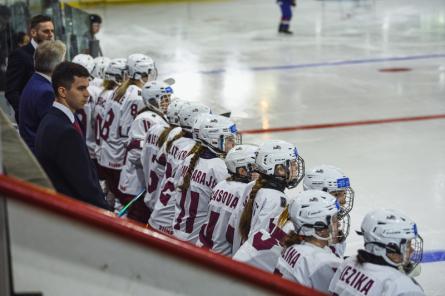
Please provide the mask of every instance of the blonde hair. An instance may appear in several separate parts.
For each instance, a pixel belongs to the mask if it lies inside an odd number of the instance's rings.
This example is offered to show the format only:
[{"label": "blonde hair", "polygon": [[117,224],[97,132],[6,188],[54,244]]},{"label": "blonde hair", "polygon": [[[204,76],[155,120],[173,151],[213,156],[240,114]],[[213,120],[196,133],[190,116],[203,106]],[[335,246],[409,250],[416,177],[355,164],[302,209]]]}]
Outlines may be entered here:
[{"label": "blonde hair", "polygon": [[42,73],[47,74],[52,74],[57,65],[64,61],[66,52],[66,47],[64,43],[59,40],[53,40],[49,41],[45,41],[39,44],[35,52],[34,57],[34,62],[35,70]]},{"label": "blonde hair", "polygon": [[133,79],[130,78],[125,81],[117,88],[113,98],[114,101],[121,102],[122,97],[124,96],[129,86],[138,84],[137,83],[137,80]]},{"label": "blonde hair", "polygon": [[[159,137],[157,143],[156,141],[156,146],[160,148],[165,142],[170,132],[173,128],[174,127],[166,127],[162,132]],[[166,150],[169,151],[169,149]]]},{"label": "blonde hair", "polygon": [[104,80],[103,82],[103,86],[104,90],[112,90],[118,85],[115,81],[111,80]]}]

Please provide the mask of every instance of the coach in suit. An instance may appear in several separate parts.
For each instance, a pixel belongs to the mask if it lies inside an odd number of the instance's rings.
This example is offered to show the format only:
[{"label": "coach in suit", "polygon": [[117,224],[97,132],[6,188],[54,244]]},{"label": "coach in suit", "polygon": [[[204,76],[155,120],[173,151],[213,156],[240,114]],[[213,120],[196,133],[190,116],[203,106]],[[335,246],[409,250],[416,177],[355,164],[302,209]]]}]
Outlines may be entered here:
[{"label": "coach in suit", "polygon": [[45,41],[40,44],[35,53],[35,72],[31,77],[27,83],[21,94],[19,110],[20,110],[19,133],[34,154],[35,138],[38,127],[45,114],[50,110],[55,98],[54,91],[51,82],[51,76],[56,66],[64,60],[66,49],[65,45],[60,41]]},{"label": "coach in suit", "polygon": [[34,71],[34,57],[35,50],[40,43],[46,40],[54,40],[54,26],[50,17],[42,15],[38,15],[31,18],[30,31],[31,40],[28,45],[18,48],[11,53],[8,59],[8,66],[6,72],[6,87],[5,96],[8,101],[14,110],[16,122],[19,122],[19,108],[20,96],[24,87],[30,78]]},{"label": "coach in suit", "polygon": [[69,62],[63,62],[55,68],[52,77],[52,82],[56,98],[52,106],[41,122],[37,132],[35,149],[37,157],[58,192],[65,194],[77,199],[105,209],[110,209],[101,188],[94,165],[90,158],[84,137],[77,118],[73,114],[78,110],[83,108],[89,97],[88,87],[90,74],[83,66]]}]

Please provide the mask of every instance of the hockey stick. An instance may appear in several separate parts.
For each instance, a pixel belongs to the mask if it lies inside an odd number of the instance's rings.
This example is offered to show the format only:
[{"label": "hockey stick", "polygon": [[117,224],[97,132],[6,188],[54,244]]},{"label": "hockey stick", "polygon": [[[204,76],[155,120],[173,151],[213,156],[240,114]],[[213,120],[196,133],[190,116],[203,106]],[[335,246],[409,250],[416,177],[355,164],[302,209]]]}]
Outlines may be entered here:
[{"label": "hockey stick", "polygon": [[137,195],[126,205],[119,211],[118,216],[119,217],[121,217],[126,214],[126,213],[131,206],[135,203],[142,197],[143,197],[146,192],[146,189],[144,189]]}]

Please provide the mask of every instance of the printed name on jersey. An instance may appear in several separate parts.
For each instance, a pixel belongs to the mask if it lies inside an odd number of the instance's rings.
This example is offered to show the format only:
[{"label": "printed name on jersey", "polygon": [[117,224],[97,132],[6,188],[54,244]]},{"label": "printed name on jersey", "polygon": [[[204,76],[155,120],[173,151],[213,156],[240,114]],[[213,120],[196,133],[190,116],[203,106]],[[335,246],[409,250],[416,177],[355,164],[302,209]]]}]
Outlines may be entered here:
[{"label": "printed name on jersey", "polygon": [[301,255],[298,251],[293,248],[287,248],[287,249],[283,251],[282,258],[293,268],[294,268],[296,263],[300,257]]},{"label": "printed name on jersey", "polygon": [[188,155],[189,151],[187,150],[180,150],[180,148],[174,145],[173,145],[170,150],[169,153],[176,159],[181,160],[185,159]]},{"label": "printed name on jersey", "polygon": [[366,275],[352,267],[348,265],[345,268],[342,272],[340,276],[340,281],[344,282],[358,291],[363,295],[367,295],[369,291],[372,287],[374,283],[374,280],[373,280]]},{"label": "printed name on jersey", "polygon": [[[216,186],[217,182],[212,175],[207,181],[207,173],[197,169],[195,169],[192,174],[191,179],[192,180],[197,183],[206,186],[210,188],[214,188]],[[183,177],[187,174],[188,170],[188,166],[184,166],[183,165],[181,174]]]},{"label": "printed name on jersey", "polygon": [[237,205],[239,201],[239,197],[238,197],[233,194],[221,189],[217,189],[212,195],[210,201],[215,201],[228,207],[234,209]]}]

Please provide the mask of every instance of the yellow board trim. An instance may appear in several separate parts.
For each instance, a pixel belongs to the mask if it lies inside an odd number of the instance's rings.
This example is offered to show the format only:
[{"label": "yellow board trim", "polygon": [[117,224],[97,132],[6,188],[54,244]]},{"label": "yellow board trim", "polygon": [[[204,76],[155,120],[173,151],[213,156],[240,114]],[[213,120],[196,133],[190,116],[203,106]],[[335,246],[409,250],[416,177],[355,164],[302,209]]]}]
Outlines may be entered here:
[{"label": "yellow board trim", "polygon": [[163,4],[184,3],[189,2],[193,3],[204,2],[225,2],[228,0],[80,0],[76,1],[61,2],[76,8],[81,8],[97,6],[102,5],[118,5],[139,4]]}]

